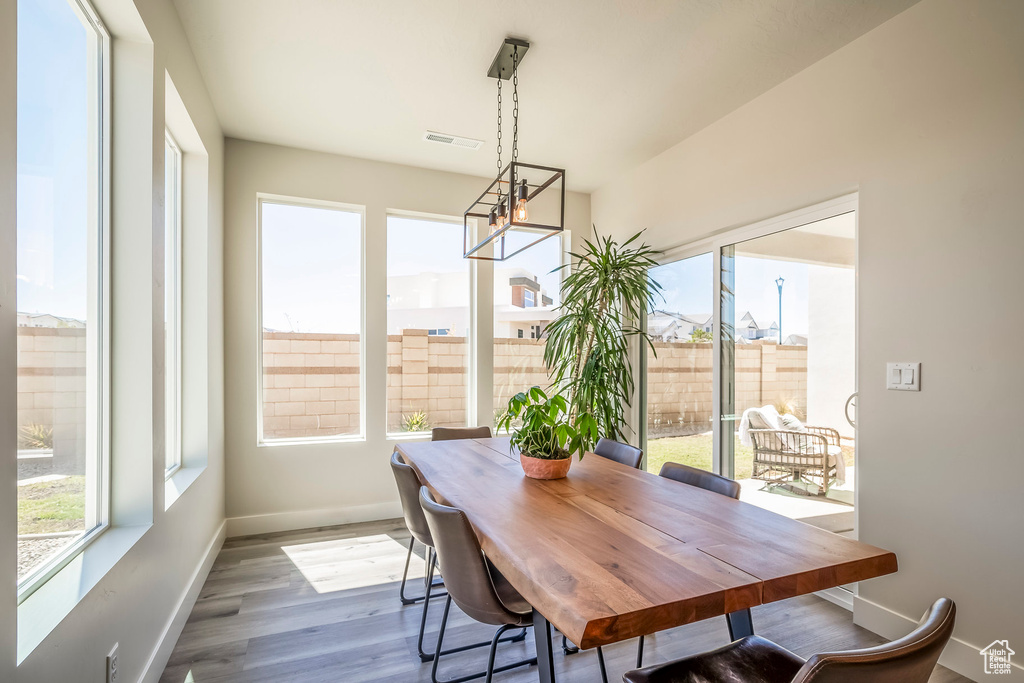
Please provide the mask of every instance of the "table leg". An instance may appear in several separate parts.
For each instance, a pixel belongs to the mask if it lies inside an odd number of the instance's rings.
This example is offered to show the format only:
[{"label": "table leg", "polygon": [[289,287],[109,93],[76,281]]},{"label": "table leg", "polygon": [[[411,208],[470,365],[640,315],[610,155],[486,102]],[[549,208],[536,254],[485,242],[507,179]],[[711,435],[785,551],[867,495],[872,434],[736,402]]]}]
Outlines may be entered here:
[{"label": "table leg", "polygon": [[734,641],[745,637],[754,635],[751,613],[749,609],[744,609],[730,613],[726,615],[730,637]]},{"label": "table leg", "polygon": [[533,608],[533,624],[536,646],[537,660],[539,675],[539,683],[555,683],[551,625],[539,611]]}]

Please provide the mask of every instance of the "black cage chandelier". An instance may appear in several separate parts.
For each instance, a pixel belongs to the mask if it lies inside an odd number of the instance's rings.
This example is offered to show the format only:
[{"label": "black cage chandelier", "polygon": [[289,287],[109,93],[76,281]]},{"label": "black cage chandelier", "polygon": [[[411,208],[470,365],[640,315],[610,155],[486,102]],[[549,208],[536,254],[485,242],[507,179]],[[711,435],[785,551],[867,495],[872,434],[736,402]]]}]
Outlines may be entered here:
[{"label": "black cage chandelier", "polygon": [[[565,170],[518,161],[518,68],[529,47],[529,42],[507,37],[494,59],[487,76],[497,79],[497,175],[487,188],[464,212],[464,258],[503,261],[564,230]],[[511,80],[513,88],[513,132],[511,161],[502,167],[502,84],[503,80]]]}]

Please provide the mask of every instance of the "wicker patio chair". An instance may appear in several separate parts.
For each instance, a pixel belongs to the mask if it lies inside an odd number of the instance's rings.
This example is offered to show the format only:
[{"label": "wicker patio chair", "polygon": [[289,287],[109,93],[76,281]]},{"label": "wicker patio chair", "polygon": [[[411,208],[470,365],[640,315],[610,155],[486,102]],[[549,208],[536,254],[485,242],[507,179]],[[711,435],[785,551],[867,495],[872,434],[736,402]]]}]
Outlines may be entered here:
[{"label": "wicker patio chair", "polygon": [[753,478],[774,483],[802,480],[817,485],[820,494],[825,495],[837,477],[836,462],[843,457],[838,430],[826,427],[805,426],[803,431],[764,429],[749,429],[753,447]]}]

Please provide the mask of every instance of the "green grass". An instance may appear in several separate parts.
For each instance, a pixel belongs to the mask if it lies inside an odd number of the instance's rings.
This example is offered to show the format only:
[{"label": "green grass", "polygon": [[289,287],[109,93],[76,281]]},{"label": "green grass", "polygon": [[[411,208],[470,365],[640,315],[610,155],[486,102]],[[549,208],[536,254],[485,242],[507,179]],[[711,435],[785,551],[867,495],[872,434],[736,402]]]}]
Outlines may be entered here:
[{"label": "green grass", "polygon": [[35,483],[18,487],[18,534],[49,533],[84,529],[85,507],[85,476],[70,476],[56,481]]},{"label": "green grass", "polygon": [[[676,462],[712,472],[713,436],[709,433],[697,435],[648,439],[647,471],[657,474],[665,462]],[[735,453],[736,479],[746,479],[752,476],[753,449],[740,444],[738,434],[735,438]],[[854,462],[854,448],[844,442],[842,448],[847,465],[852,466]]]},{"label": "green grass", "polygon": [[[657,474],[665,462],[674,462],[709,471],[712,469],[713,436],[709,433],[689,436],[650,439],[648,442],[647,471]],[[752,472],[753,451],[748,447],[742,446],[736,438],[736,479],[749,478]]]}]

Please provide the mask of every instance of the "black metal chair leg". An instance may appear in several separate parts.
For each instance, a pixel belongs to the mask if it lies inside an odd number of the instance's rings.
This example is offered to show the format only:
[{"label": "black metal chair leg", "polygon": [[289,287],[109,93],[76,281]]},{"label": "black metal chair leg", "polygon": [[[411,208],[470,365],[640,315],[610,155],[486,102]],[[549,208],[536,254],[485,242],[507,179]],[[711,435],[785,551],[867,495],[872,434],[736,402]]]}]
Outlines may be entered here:
[{"label": "black metal chair leg", "polygon": [[[436,656],[425,653],[423,649],[423,641],[428,610],[431,597],[431,592],[434,568],[436,563],[436,556],[432,548],[430,549],[428,555],[427,569],[425,583],[425,592],[423,602],[423,607],[420,627],[417,644],[417,652],[422,662],[430,661]],[[438,643],[440,643],[443,632],[444,624],[446,620],[448,609],[447,605],[450,604],[450,596],[446,602],[445,617],[442,621],[442,625],[438,637]]]},{"label": "black metal chair leg", "polygon": [[[415,544],[415,539],[410,537],[410,542],[400,587],[400,599],[403,605],[415,604],[424,600],[426,596],[412,597],[406,596],[405,592],[410,564]],[[442,579],[431,584],[435,588],[439,588],[445,586]],[[442,597],[446,594],[442,592],[433,595],[433,597]]]},{"label": "black metal chair leg", "polygon": [[602,647],[597,647],[597,655],[602,679],[603,683],[608,683],[607,673],[606,668]]},{"label": "black metal chair leg", "polygon": [[642,634],[639,638],[637,656],[637,661],[636,668],[642,668],[643,655],[644,649],[644,637]]},{"label": "black metal chair leg", "polygon": [[579,652],[579,648],[573,645],[569,644],[566,636],[562,634],[562,646],[563,654],[568,656],[569,655],[576,654]]},{"label": "black metal chair leg", "polygon": [[449,595],[446,600],[438,639],[431,670],[431,683],[462,683],[484,677],[486,683],[490,683],[494,673],[498,673],[522,666],[537,664],[537,657],[530,658],[495,668],[494,663],[498,643],[513,640],[500,637],[512,626],[502,626],[498,628],[491,640],[483,643],[483,645],[490,645],[487,669],[483,671],[444,681],[440,681],[437,677],[438,664],[441,656],[453,652],[463,651],[477,646],[477,645],[454,649],[447,651],[442,650],[443,637],[452,602]]}]

